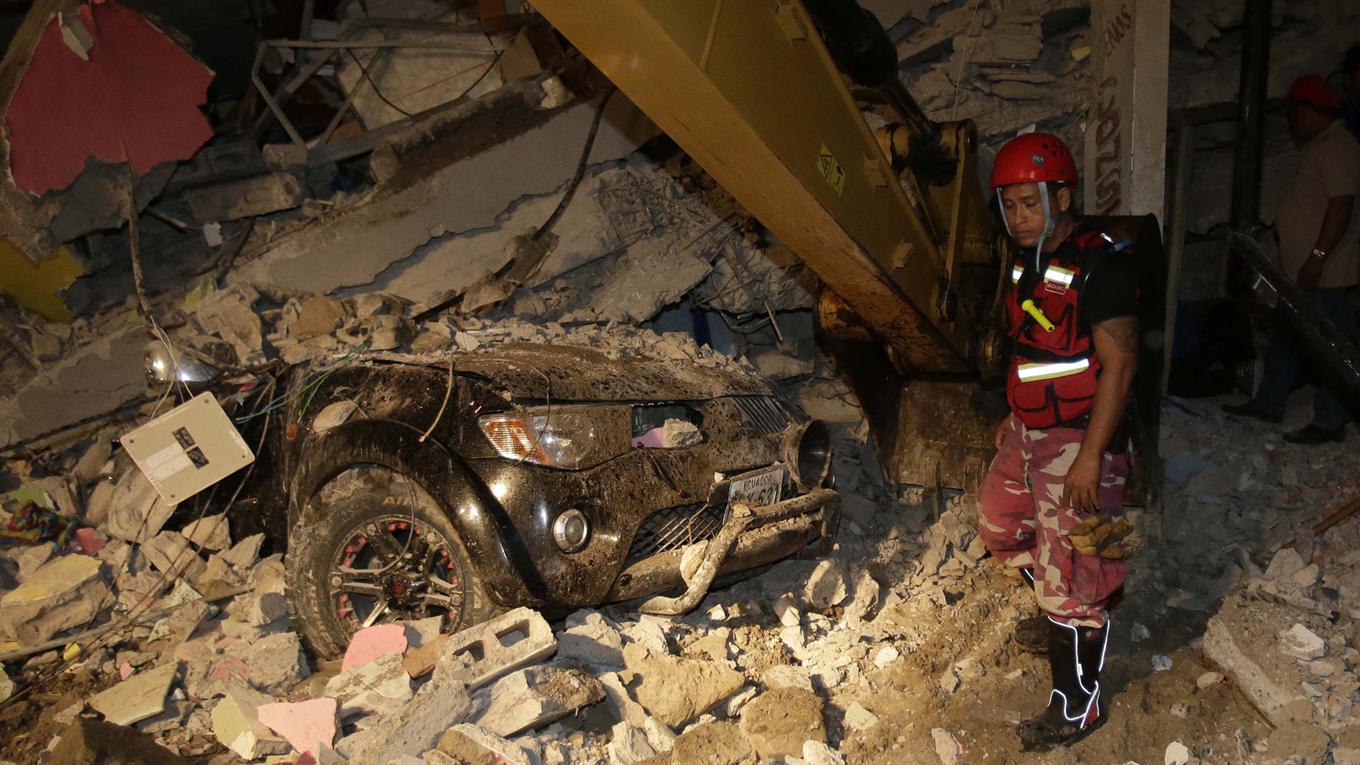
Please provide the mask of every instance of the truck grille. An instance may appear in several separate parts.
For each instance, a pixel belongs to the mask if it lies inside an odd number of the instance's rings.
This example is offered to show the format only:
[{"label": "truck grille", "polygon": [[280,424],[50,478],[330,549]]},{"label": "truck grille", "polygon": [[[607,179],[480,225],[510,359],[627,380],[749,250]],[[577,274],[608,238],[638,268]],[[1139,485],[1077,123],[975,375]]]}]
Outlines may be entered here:
[{"label": "truck grille", "polygon": [[771,435],[782,431],[788,426],[788,418],[773,398],[768,396],[733,396],[732,400],[750,425],[760,435]]},{"label": "truck grille", "polygon": [[699,504],[664,509],[653,514],[643,521],[632,542],[627,559],[629,563],[662,553],[674,550],[695,542],[705,541],[715,536],[722,525],[723,509]]}]

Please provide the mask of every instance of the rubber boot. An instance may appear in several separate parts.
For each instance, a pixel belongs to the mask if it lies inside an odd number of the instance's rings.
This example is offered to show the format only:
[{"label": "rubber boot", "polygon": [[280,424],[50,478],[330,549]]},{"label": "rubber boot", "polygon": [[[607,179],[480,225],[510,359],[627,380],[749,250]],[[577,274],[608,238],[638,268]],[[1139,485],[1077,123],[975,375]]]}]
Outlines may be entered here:
[{"label": "rubber boot", "polygon": [[[1042,614],[1021,619],[1017,622],[1013,638],[1017,648],[1023,652],[1033,654],[1045,654],[1048,650],[1049,619]],[[1036,588],[1032,568],[1019,568],[1021,579],[1032,591]]]},{"label": "rubber boot", "polygon": [[1043,751],[1077,742],[1102,725],[1106,717],[1100,694],[1099,679],[1108,640],[1109,623],[1099,628],[1081,628],[1049,621],[1049,659],[1052,676],[1052,689],[1047,706],[1041,714],[1020,724],[1017,730],[1024,751]]}]

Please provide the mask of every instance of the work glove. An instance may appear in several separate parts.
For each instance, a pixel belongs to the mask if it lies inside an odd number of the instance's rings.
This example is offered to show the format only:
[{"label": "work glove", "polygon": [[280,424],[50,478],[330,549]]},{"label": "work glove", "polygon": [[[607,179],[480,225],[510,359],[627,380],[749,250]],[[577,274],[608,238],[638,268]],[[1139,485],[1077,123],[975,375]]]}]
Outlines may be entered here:
[{"label": "work glove", "polygon": [[1098,513],[1083,519],[1066,534],[1074,547],[1080,554],[1114,560],[1126,558],[1129,553],[1129,546],[1123,543],[1133,529],[1132,523],[1125,517],[1116,518],[1104,513]]}]

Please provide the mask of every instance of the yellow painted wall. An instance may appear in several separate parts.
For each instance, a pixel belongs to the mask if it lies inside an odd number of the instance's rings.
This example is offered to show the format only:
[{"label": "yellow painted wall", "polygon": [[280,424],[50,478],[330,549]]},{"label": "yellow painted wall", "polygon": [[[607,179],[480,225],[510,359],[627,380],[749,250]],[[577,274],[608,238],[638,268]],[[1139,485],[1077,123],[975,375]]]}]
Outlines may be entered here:
[{"label": "yellow painted wall", "polygon": [[15,303],[50,320],[68,322],[74,319],[74,315],[56,294],[70,285],[78,277],[84,274],[83,266],[64,247],[60,248],[52,255],[36,263],[32,261],[6,239],[0,237],[0,291]]}]

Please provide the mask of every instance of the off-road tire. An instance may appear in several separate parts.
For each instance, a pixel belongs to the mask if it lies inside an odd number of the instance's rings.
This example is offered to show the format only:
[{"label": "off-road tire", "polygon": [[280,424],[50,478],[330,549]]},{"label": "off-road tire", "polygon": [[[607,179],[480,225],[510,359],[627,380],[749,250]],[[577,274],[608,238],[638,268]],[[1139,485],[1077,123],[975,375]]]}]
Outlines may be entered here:
[{"label": "off-road tire", "polygon": [[[467,553],[465,545],[440,507],[426,495],[401,488],[402,481],[386,480],[380,475],[360,478],[359,485],[345,496],[331,500],[319,500],[292,530],[286,562],[289,606],[294,625],[319,657],[332,658],[342,655],[357,625],[347,622],[341,615],[340,605],[330,586],[334,563],[354,534],[376,520],[396,516],[408,519],[441,537],[448,552],[447,560],[459,570],[461,606],[456,620],[445,626],[445,632],[455,632],[486,620],[498,611],[483,587]],[[392,621],[390,615],[375,622]]]}]

